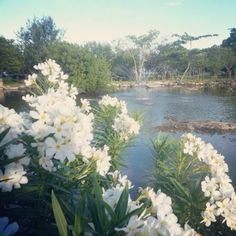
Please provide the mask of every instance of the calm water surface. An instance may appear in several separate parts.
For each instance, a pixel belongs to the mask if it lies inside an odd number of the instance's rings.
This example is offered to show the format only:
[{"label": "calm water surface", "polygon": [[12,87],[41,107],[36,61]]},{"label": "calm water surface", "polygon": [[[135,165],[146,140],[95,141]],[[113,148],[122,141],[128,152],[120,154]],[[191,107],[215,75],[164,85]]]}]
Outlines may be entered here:
[{"label": "calm water surface", "polygon": [[[144,117],[142,130],[138,136],[134,141],[134,146],[128,148],[124,154],[126,166],[121,171],[126,174],[136,187],[147,183],[146,177],[152,166],[151,153],[149,147],[150,143],[150,139],[154,139],[158,134],[155,127],[163,122],[166,117],[173,117],[181,121],[188,120],[212,120],[230,122],[236,122],[236,96],[223,94],[218,92],[211,92],[195,90],[189,90],[177,88],[149,89],[141,88],[135,88],[111,94],[127,102],[130,111],[141,111]],[[229,172],[235,187],[236,185],[236,135],[228,134],[221,135],[201,134],[196,134],[199,136],[206,142],[211,142],[218,151],[225,156],[226,162],[228,163],[230,171]],[[17,93],[8,93],[0,95],[0,103],[8,107],[21,111],[25,109],[25,105],[21,98],[21,94]],[[170,136],[179,137],[182,133],[169,134]]]}]

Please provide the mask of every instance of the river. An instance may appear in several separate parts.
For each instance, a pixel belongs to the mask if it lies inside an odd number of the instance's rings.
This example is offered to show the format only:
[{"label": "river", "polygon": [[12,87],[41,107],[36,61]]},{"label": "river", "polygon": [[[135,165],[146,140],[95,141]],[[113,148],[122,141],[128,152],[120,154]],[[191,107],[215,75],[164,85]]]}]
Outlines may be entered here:
[{"label": "river", "polygon": [[[143,115],[143,125],[140,133],[135,139],[132,146],[127,149],[124,154],[124,158],[126,166],[122,168],[122,172],[126,174],[136,187],[144,184],[148,184],[146,177],[150,171],[152,164],[150,148],[150,139],[155,139],[158,134],[156,127],[165,121],[165,117],[172,117],[181,121],[192,120],[190,121],[205,120],[211,120],[229,122],[236,122],[236,96],[219,91],[193,90],[181,88],[163,88],[155,89],[133,88],[126,90],[117,92],[110,94],[127,102],[130,111],[140,111]],[[235,187],[236,185],[236,134],[195,134],[202,138],[206,142],[210,142],[224,157],[229,166],[229,174]],[[0,103],[10,108],[14,108],[18,111],[24,110],[24,103],[21,99],[21,94],[12,92],[0,95]],[[178,137],[183,133],[166,133],[173,137]],[[90,100],[96,100],[96,97]]]}]

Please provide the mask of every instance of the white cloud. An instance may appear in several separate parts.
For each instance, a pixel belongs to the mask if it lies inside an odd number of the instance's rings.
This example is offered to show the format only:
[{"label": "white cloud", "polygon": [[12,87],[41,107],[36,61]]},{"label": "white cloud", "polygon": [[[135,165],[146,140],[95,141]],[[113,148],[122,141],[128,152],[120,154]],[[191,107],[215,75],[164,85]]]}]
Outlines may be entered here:
[{"label": "white cloud", "polygon": [[164,5],[171,7],[175,7],[183,5],[183,1],[181,0],[177,1],[174,1],[168,2]]}]

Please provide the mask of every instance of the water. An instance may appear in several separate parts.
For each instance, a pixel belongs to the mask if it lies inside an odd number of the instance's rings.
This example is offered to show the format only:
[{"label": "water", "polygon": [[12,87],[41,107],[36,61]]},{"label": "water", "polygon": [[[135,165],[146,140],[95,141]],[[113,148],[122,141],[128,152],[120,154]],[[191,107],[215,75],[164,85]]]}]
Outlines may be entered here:
[{"label": "water", "polygon": [[[212,120],[228,122],[236,122],[236,96],[230,95],[226,96],[219,92],[196,90],[189,90],[181,88],[173,88],[151,89],[138,88],[112,94],[127,102],[129,110],[133,111],[138,110],[142,111],[144,114],[144,120],[142,129],[140,134],[135,140],[136,146],[128,149],[125,153],[125,158],[127,165],[122,171],[127,174],[132,181],[137,186],[142,186],[143,184],[147,184],[145,176],[149,175],[152,165],[150,146],[150,139],[155,139],[158,134],[156,127],[164,121],[166,117],[173,117],[180,121],[193,120]],[[206,142],[210,142],[219,152],[225,156],[225,159],[229,166],[229,174],[236,187],[236,135],[230,134],[219,135],[215,134],[195,134],[202,138]],[[167,135],[171,135],[173,137],[179,137],[183,133],[166,133]]]},{"label": "water", "polygon": [[[147,183],[146,177],[150,171],[152,164],[150,148],[150,139],[154,139],[158,134],[156,127],[162,123],[166,117],[174,117],[180,121],[193,120],[212,120],[230,122],[236,122],[236,96],[216,91],[190,90],[178,88],[144,89],[146,88],[133,88],[131,89],[111,94],[127,102],[130,111],[135,111],[140,110],[143,114],[143,125],[140,133],[134,141],[134,145],[125,151],[124,156],[126,167],[122,168],[122,172],[126,174],[136,187]],[[236,185],[236,135],[230,134],[219,135],[215,134],[198,134],[204,141],[212,143],[219,153],[223,154],[229,166],[229,174],[232,179],[235,187]],[[16,93],[6,93],[0,97],[0,103],[8,107],[21,111],[25,109],[25,105],[21,98],[22,94]],[[179,137],[182,133],[169,134],[170,136]]]}]

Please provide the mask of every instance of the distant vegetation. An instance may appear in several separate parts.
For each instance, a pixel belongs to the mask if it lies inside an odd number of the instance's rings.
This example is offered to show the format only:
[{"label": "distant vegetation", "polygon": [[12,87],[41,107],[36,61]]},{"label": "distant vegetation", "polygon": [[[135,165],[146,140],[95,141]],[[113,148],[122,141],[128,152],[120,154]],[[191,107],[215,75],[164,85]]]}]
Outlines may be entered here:
[{"label": "distant vegetation", "polygon": [[[17,32],[17,40],[8,40],[4,36],[0,36],[0,76],[6,71],[9,75],[16,74],[27,74],[33,71],[33,65],[43,61],[49,58],[56,60],[62,67],[64,71],[70,75],[70,81],[82,90],[86,92],[102,92],[108,89],[111,80],[133,80],[139,82],[150,79],[170,79],[174,78],[180,80],[188,78],[196,79],[226,77],[230,79],[235,78],[236,56],[236,28],[231,28],[229,37],[223,41],[220,46],[214,46],[204,49],[198,49],[192,48],[192,43],[201,38],[218,36],[215,34],[197,36],[192,36],[186,33],[179,35],[174,34],[171,41],[161,42],[158,31],[154,30],[140,36],[130,35],[123,39],[109,44],[103,44],[95,42],[89,42],[83,45],[73,44],[63,41],[64,32],[56,26],[52,18],[48,16],[40,18],[36,18],[27,21],[26,25]],[[188,45],[188,49],[184,46]]]}]

